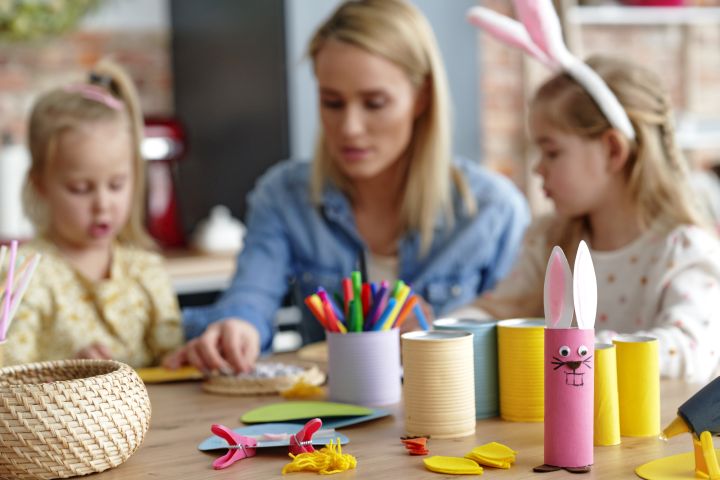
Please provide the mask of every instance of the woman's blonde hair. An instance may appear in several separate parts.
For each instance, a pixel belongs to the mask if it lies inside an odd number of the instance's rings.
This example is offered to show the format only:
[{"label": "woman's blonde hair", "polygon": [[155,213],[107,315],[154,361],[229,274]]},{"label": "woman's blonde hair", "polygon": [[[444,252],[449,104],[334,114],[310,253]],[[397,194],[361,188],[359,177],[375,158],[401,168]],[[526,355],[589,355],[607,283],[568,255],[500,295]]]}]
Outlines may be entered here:
[{"label": "woman's blonde hair", "polygon": [[[101,122],[114,121],[124,121],[129,129],[133,158],[133,188],[129,218],[118,234],[118,241],[124,244],[152,249],[154,245],[144,226],[145,199],[145,165],[140,148],[143,135],[143,120],[137,92],[131,79],[124,69],[112,61],[105,59],[97,63],[92,70],[86,84],[78,84],[53,90],[41,96],[35,104],[31,114],[29,128],[29,147],[32,161],[24,190],[24,206],[39,233],[44,235],[49,225],[47,210],[36,190],[36,184],[56,154],[58,139],[64,133]],[[94,91],[102,89],[97,99],[83,91]],[[115,102],[119,102],[119,108],[114,108]]]},{"label": "woman's blonde hair", "polygon": [[[630,150],[625,169],[630,195],[638,210],[640,225],[645,228],[655,225],[666,231],[683,224],[707,226],[690,192],[687,164],[676,145],[670,99],[659,77],[644,67],[618,59],[594,55],[587,62],[609,86],[627,112],[636,133],[636,140],[628,141]],[[585,89],[566,74],[558,74],[542,85],[532,101],[531,108],[539,112],[544,120],[560,130],[589,139],[597,139],[612,127]],[[552,230],[558,237],[548,239],[551,243],[562,246],[566,252],[574,252],[581,237],[588,229],[587,217],[560,220],[558,227]]]},{"label": "woman's blonde hair", "polygon": [[[408,149],[409,164],[401,208],[402,229],[419,231],[421,238],[422,251],[427,251],[432,241],[434,224],[438,215],[445,214],[452,221],[454,215],[451,184],[455,184],[463,199],[467,213],[472,214],[476,208],[475,202],[460,172],[452,166],[450,104],[447,81],[443,64],[431,27],[425,18],[414,6],[403,0],[359,0],[344,2],[316,31],[309,44],[308,53],[313,62],[328,40],[337,40],[357,47],[388,60],[403,70],[417,92],[426,87],[428,95],[427,108],[415,121],[411,143]],[[323,189],[328,179],[353,198],[353,190],[350,180],[344,176],[333,160],[326,146],[324,134],[321,129],[316,146],[311,189],[314,202],[320,203]]]}]

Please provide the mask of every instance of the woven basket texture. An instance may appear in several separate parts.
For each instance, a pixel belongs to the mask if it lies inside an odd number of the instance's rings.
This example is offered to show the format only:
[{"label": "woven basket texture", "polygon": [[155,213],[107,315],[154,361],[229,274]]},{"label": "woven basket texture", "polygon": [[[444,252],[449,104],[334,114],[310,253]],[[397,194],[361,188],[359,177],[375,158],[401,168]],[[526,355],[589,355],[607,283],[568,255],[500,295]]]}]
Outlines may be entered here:
[{"label": "woven basket texture", "polygon": [[108,360],[63,360],[0,368],[0,479],[42,479],[63,478],[99,472],[118,466],[130,457],[142,443],[150,423],[151,407],[146,387],[131,367],[120,362]]}]

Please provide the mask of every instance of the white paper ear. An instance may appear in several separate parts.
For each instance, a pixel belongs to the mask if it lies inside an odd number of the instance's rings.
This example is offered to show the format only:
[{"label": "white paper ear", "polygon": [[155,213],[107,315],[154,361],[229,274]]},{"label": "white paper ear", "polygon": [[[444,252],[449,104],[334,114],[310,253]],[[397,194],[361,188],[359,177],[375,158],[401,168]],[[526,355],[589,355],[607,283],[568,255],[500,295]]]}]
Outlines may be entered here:
[{"label": "white paper ear", "polygon": [[547,328],[570,328],[573,314],[573,305],[572,274],[566,257],[561,247],[555,246],[551,253],[546,271],[544,286],[544,309],[546,321]]},{"label": "white paper ear", "polygon": [[547,56],[545,52],[534,43],[525,27],[517,21],[487,8],[486,7],[473,7],[468,11],[467,18],[469,22],[475,26],[485,30],[499,40],[511,46],[521,49],[544,64],[553,71],[559,66]]},{"label": "white paper ear", "polygon": [[582,240],[579,244],[574,266],[573,294],[576,316],[579,328],[584,329],[593,329],[594,327],[597,309],[597,285],[595,272],[591,256],[586,243]]},{"label": "white paper ear", "polygon": [[551,0],[515,0],[514,4],[519,18],[532,40],[551,60],[564,67],[573,56],[568,50],[563,39],[560,22]]}]

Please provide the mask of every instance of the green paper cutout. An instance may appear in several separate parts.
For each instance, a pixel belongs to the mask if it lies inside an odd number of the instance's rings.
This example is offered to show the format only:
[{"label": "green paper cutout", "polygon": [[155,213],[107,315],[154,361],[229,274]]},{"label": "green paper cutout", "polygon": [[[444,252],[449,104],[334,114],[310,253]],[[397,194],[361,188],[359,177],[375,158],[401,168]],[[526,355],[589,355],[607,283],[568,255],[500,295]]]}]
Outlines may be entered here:
[{"label": "green paper cutout", "polygon": [[247,412],[241,417],[241,421],[246,424],[257,423],[281,422],[319,417],[323,418],[349,416],[362,416],[371,414],[375,411],[370,408],[355,405],[320,401],[288,401],[262,406]]}]

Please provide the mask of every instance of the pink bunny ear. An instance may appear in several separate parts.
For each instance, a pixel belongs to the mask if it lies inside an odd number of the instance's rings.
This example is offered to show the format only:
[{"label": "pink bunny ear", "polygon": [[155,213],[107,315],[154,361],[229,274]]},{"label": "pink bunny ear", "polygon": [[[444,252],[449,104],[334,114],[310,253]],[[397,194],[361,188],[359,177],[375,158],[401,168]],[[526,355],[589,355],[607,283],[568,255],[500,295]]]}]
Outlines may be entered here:
[{"label": "pink bunny ear", "polygon": [[597,309],[597,286],[596,277],[592,260],[587,244],[582,240],[578,247],[574,268],[574,281],[573,285],[576,316],[579,328],[584,329],[590,329],[594,328],[595,320]]},{"label": "pink bunny ear", "polygon": [[573,57],[567,49],[564,42],[560,22],[551,0],[515,0],[514,4],[519,18],[534,43],[554,62],[564,67]]},{"label": "pink bunny ear", "polygon": [[548,328],[569,328],[571,324],[573,312],[573,305],[572,276],[568,262],[564,253],[560,247],[555,246],[551,253],[546,272],[544,287],[544,307],[546,322]]},{"label": "pink bunny ear", "polygon": [[545,52],[536,45],[528,34],[528,31],[518,22],[504,15],[502,15],[490,9],[477,6],[479,7],[473,7],[468,11],[467,18],[470,23],[475,26],[483,29],[502,42],[514,47],[521,49],[544,64],[549,68],[553,70],[557,68],[557,64],[548,57]]}]

